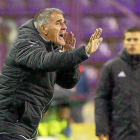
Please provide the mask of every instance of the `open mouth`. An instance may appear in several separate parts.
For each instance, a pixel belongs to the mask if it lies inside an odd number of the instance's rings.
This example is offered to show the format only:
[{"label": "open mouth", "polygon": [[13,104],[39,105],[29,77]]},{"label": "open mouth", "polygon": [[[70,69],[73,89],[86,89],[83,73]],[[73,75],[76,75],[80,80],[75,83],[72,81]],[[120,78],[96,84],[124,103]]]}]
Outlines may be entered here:
[{"label": "open mouth", "polygon": [[65,34],[59,34],[60,39],[63,39],[64,35]]}]

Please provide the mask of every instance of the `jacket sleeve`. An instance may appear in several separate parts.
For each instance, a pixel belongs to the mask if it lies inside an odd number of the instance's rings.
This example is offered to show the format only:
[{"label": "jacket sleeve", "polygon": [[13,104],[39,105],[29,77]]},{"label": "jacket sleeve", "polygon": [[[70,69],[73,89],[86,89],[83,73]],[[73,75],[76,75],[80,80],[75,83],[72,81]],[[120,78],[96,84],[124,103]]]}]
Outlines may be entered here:
[{"label": "jacket sleeve", "polygon": [[[49,71],[53,71],[60,70],[69,69],[72,67],[77,65],[87,59],[88,59],[88,56],[86,55],[85,48],[84,46],[78,48],[73,50],[74,51],[68,51],[60,53],[61,52],[47,52],[45,46],[41,45],[41,42],[39,45],[39,42],[34,39],[30,40],[28,39],[24,39],[26,40],[22,40],[18,45],[15,45],[19,47],[16,47],[16,61],[18,65],[20,65],[33,69],[37,69]],[[52,46],[47,46],[50,47]]]},{"label": "jacket sleeve", "polygon": [[111,94],[113,86],[113,82],[111,76],[111,72],[109,68],[105,65],[102,72],[98,87],[97,86],[97,91],[95,95],[95,115],[96,131],[96,135],[98,136],[100,134],[109,134],[110,128],[111,106],[110,107],[111,99]]},{"label": "jacket sleeve", "polygon": [[56,83],[60,86],[64,88],[68,88],[66,89],[72,88],[77,84],[80,78],[80,73],[78,65],[76,68],[71,68],[70,70],[66,70],[58,71],[57,74]]}]

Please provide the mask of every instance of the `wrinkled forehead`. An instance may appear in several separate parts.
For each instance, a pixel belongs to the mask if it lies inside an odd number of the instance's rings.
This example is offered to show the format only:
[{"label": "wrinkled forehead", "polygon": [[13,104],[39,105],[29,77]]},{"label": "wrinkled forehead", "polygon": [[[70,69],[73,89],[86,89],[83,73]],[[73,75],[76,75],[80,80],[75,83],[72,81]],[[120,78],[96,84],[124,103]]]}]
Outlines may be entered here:
[{"label": "wrinkled forehead", "polygon": [[52,13],[50,17],[50,21],[55,21],[60,20],[65,21],[65,19],[63,15],[64,14],[58,13]]}]

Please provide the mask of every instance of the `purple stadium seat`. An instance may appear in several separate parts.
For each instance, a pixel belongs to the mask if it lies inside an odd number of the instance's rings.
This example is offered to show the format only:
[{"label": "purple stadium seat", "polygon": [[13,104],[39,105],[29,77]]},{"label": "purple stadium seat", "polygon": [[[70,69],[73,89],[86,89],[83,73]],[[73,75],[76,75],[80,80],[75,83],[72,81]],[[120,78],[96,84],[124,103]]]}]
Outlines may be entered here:
[{"label": "purple stadium seat", "polygon": [[4,11],[8,14],[26,14],[27,9],[25,0],[7,0],[6,3],[6,11]]},{"label": "purple stadium seat", "polygon": [[107,42],[102,42],[99,47],[98,50],[93,54],[95,55],[91,55],[89,59],[87,60],[89,61],[91,61],[96,62],[94,61],[99,62],[104,62],[112,58],[112,53],[110,49],[110,47]]},{"label": "purple stadium seat", "polygon": [[136,0],[135,12],[139,14],[140,12],[140,7],[139,9],[140,5],[140,0]]},{"label": "purple stadium seat", "polygon": [[50,2],[50,6],[56,8],[57,8],[65,12],[65,13],[69,13],[70,11],[70,7],[71,9],[70,4],[70,0],[60,0],[62,1],[58,0],[51,0]]},{"label": "purple stadium seat", "polygon": [[124,48],[123,40],[121,41],[116,41],[114,44],[114,53],[113,51],[114,56],[118,56],[119,52],[123,49],[121,48]]},{"label": "purple stadium seat", "polygon": [[103,29],[104,32],[116,32],[119,28],[117,21],[114,17],[103,17],[105,18],[100,18],[99,21],[98,26]]},{"label": "purple stadium seat", "polygon": [[92,66],[84,66],[84,71],[86,75],[87,79],[88,82],[90,87],[93,87],[97,85],[98,81],[98,69]]},{"label": "purple stadium seat", "polygon": [[72,28],[72,26],[70,17],[66,16],[65,17],[67,29],[67,32],[73,31],[71,30]]},{"label": "purple stadium seat", "polygon": [[123,33],[127,27],[128,29],[128,27],[137,25],[139,24],[135,22],[137,21],[135,21],[129,17],[120,17],[118,20],[120,29]]},{"label": "purple stadium seat", "polygon": [[115,2],[114,9],[114,13],[117,14],[126,14],[127,11],[131,11],[129,12],[134,11],[136,10],[136,5],[137,7],[136,2],[135,0],[116,0],[118,1],[113,1]]},{"label": "purple stadium seat", "polygon": [[92,35],[98,27],[98,23],[97,19],[89,17],[87,17],[83,19],[82,24],[82,30],[84,37],[88,37]]},{"label": "purple stadium seat", "polygon": [[123,5],[128,8],[132,10],[134,9],[136,5],[136,1],[134,0],[117,0],[117,2],[121,4],[122,5]]},{"label": "purple stadium seat", "polygon": [[97,14],[105,13],[110,14],[112,14],[114,11],[112,5],[110,5],[110,3],[106,0],[92,0],[93,2],[93,12]]},{"label": "purple stadium seat", "polygon": [[87,13],[91,13],[93,8],[93,2],[90,0],[82,0],[81,2],[81,6],[82,12]]},{"label": "purple stadium seat", "polygon": [[23,24],[27,22],[30,18],[28,17],[24,17],[16,19],[17,26],[19,27]]},{"label": "purple stadium seat", "polygon": [[39,11],[49,7],[48,1],[46,0],[27,0],[28,11],[32,13],[36,13],[39,12]]},{"label": "purple stadium seat", "polygon": [[5,13],[6,3],[6,1],[4,0],[0,0],[0,12],[1,14]]}]

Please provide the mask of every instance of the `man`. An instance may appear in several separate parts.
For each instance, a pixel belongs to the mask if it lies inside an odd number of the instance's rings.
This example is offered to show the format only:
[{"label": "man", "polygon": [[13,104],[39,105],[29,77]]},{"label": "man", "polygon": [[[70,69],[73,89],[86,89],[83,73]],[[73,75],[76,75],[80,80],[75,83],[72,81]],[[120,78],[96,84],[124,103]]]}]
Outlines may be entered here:
[{"label": "man", "polygon": [[72,137],[72,131],[71,124],[73,121],[71,117],[71,112],[70,105],[67,103],[61,103],[57,104],[56,110],[52,110],[52,111],[49,115],[48,112],[45,114],[40,124],[39,123],[38,133],[39,131],[39,136],[46,137],[48,136],[55,137],[60,140],[70,140],[74,139]]},{"label": "man", "polygon": [[99,84],[97,90],[95,98],[95,111],[96,129],[96,133],[99,137],[99,140],[103,140],[105,137],[109,140],[140,140],[140,132],[139,134],[140,126],[140,27],[135,26],[129,28],[125,31],[124,44],[125,48],[121,51],[118,57],[111,60],[105,64],[103,70]]},{"label": "man", "polygon": [[54,85],[55,83],[64,88],[71,88],[75,86],[78,81],[80,76],[78,66],[78,64],[89,58],[88,57],[88,53],[90,55],[97,50],[98,47],[102,40],[100,37],[102,29],[97,29],[90,39],[90,40],[87,46],[83,46],[79,48],[75,49],[75,40],[71,32],[67,37],[66,29],[65,20],[63,16],[63,12],[57,9],[53,8],[48,8],[38,13],[33,19],[32,19],[19,28],[19,35],[7,57],[0,78],[0,139],[5,140],[9,139],[11,140],[32,139],[36,136],[39,122],[44,114],[48,109],[51,103],[53,97]]}]

